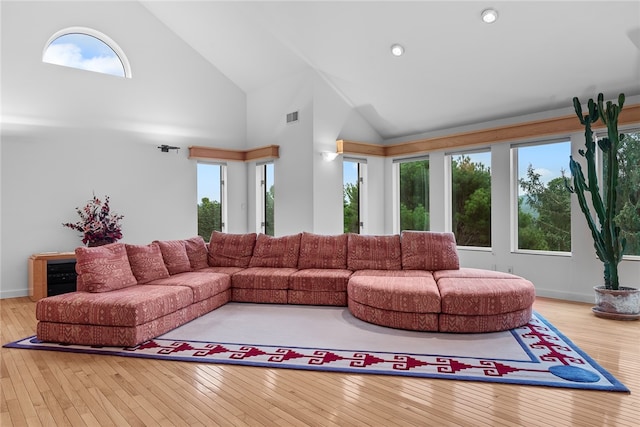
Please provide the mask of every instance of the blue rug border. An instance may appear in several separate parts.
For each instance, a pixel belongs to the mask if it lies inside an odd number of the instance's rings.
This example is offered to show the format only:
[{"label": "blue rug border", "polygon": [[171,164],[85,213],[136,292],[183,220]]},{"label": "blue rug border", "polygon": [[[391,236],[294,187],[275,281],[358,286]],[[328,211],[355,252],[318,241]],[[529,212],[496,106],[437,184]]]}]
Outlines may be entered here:
[{"label": "blue rug border", "polygon": [[[609,381],[611,385],[586,385],[582,383],[556,383],[523,379],[496,378],[486,377],[481,378],[461,375],[454,378],[448,378],[442,374],[437,374],[408,372],[369,370],[365,372],[356,368],[339,368],[327,366],[322,369],[298,365],[280,364],[276,367],[268,363],[246,361],[222,360],[203,360],[190,357],[172,356],[163,360],[152,355],[128,353],[125,349],[134,347],[107,347],[111,348],[119,348],[123,350],[113,351],[101,350],[102,346],[89,346],[85,349],[74,349],[61,344],[55,347],[42,347],[24,344],[23,341],[37,339],[35,335],[4,344],[2,347],[8,348],[66,352],[71,353],[127,357],[186,362],[192,363],[196,360],[200,363],[259,367],[275,369],[289,369],[356,374],[369,375],[380,375],[447,380],[454,380],[509,384],[542,386],[560,388],[631,393],[629,389],[539,313],[534,311],[534,315],[547,327],[573,348],[572,349],[587,361],[601,375]],[[514,330],[510,330],[522,347],[522,343]],[[311,349],[310,347],[298,347],[292,346],[286,348]],[[332,351],[332,349],[314,347],[313,349]],[[486,360],[510,360],[508,359],[496,359],[486,358]],[[375,353],[390,354],[397,353],[381,352]],[[408,355],[418,355],[413,353],[402,353]],[[253,346],[260,346],[257,344],[245,344]],[[211,342],[194,340],[194,342]],[[237,343],[225,343],[229,344],[240,345]],[[531,363],[537,363],[534,359]],[[166,341],[176,341],[166,339]],[[451,355],[442,355],[448,357]]]},{"label": "blue rug border", "polygon": [[599,363],[592,358],[563,333],[559,330],[543,316],[536,312],[534,313],[538,319],[544,322],[546,326],[550,328],[553,332],[559,336],[565,341],[572,346],[573,349],[585,359],[604,377],[613,384],[617,391],[631,393],[631,391],[622,383],[609,372],[602,367]]}]

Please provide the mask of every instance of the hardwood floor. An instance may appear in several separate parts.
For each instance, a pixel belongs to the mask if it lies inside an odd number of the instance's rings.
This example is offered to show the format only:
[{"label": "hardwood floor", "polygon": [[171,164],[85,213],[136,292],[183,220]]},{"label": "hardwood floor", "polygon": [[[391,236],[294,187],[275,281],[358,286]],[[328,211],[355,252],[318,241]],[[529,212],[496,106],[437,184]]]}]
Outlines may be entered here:
[{"label": "hardwood floor", "polygon": [[[630,389],[632,394],[541,387],[369,375],[360,375],[222,365],[202,365],[190,363],[1,348],[0,353],[0,425],[4,427],[24,425],[169,426],[191,425],[208,426],[280,426],[299,425],[322,426],[485,426],[640,426],[640,321],[624,322],[594,318],[588,304],[538,298],[534,308]],[[35,305],[28,298],[0,299],[0,340],[3,344],[35,333]]]}]

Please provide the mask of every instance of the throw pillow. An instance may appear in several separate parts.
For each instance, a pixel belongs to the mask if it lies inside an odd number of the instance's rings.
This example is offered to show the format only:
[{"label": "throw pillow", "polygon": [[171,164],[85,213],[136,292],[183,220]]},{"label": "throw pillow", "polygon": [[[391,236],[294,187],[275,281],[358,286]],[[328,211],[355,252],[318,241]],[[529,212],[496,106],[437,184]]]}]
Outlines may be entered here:
[{"label": "throw pillow", "polygon": [[192,270],[197,270],[208,267],[208,254],[205,241],[201,236],[196,236],[191,238],[184,240],[187,254]]},{"label": "throw pillow", "polygon": [[299,269],[321,268],[332,269],[347,269],[347,234],[333,235],[321,235],[305,232],[301,234],[300,247],[300,251],[298,265]]},{"label": "throw pillow", "polygon": [[153,280],[169,277],[169,273],[165,265],[159,245],[155,242],[148,245],[135,245],[125,244],[126,251],[128,256],[131,269],[139,284],[147,283]]},{"label": "throw pillow", "polygon": [[274,237],[260,233],[257,237],[255,246],[249,267],[297,268],[300,246],[301,233],[293,235],[280,237]]},{"label": "throw pillow", "polygon": [[348,268],[352,270],[376,269],[379,270],[400,270],[402,266],[400,239],[400,235],[362,235],[350,233],[348,236],[348,249],[347,256]]},{"label": "throw pillow", "polygon": [[113,243],[102,246],[94,247],[79,247],[75,249],[76,261],[76,270],[81,277],[78,281],[78,290],[89,292],[106,292],[136,285],[137,281],[131,269],[127,255],[126,249],[124,243]]},{"label": "throw pillow", "polygon": [[216,267],[240,267],[244,268],[248,267],[252,256],[256,240],[256,233],[238,234],[232,234],[213,231],[210,240],[209,245],[208,260],[209,266]]},{"label": "throw pillow", "polygon": [[454,270],[459,269],[459,261],[454,233],[410,231],[402,231],[401,236],[402,262],[403,269],[412,270],[428,270],[432,271],[441,270]]},{"label": "throw pillow", "polygon": [[184,272],[191,271],[191,265],[187,253],[185,244],[183,240],[173,240],[171,241],[155,241],[160,247],[160,248],[164,262],[170,275],[172,275]]}]

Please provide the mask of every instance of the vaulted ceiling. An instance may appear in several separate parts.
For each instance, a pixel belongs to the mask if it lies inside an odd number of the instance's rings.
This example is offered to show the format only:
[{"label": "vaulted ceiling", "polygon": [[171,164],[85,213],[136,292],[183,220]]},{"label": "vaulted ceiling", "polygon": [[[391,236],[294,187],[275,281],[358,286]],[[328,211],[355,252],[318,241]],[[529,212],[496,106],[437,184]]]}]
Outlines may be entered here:
[{"label": "vaulted ceiling", "polygon": [[[142,1],[143,5],[161,21],[248,94],[287,76],[312,68],[323,78],[387,140],[398,137],[571,106],[571,97],[590,98],[602,91],[609,100],[624,92],[627,96],[640,94],[640,1],[515,1],[497,1],[255,1]],[[500,17],[494,24],[484,24],[480,18],[481,12],[488,7],[496,9]],[[391,56],[390,46],[395,43],[403,44],[406,53],[400,57]]]}]

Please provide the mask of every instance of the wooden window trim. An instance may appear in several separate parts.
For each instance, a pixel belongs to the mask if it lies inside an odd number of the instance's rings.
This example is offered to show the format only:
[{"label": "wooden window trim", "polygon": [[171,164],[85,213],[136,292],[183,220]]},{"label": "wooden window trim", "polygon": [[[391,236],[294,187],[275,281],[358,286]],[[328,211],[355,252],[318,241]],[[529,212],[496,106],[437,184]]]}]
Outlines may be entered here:
[{"label": "wooden window trim", "polygon": [[245,162],[263,159],[274,159],[279,158],[279,145],[271,145],[247,150],[238,150],[222,149],[213,147],[195,146],[189,146],[189,159],[208,160],[220,160],[241,161]]},{"label": "wooden window trim", "polygon": [[[395,157],[424,153],[439,150],[449,150],[484,145],[558,135],[567,135],[584,130],[582,126],[575,115],[570,115],[498,127],[412,141],[389,145],[383,145],[347,140],[338,140],[336,144],[337,152],[341,154],[352,154],[370,156]],[[640,104],[624,106],[619,118],[619,125],[630,125],[640,123]],[[594,130],[600,129],[605,127],[602,123],[598,123]]]}]

